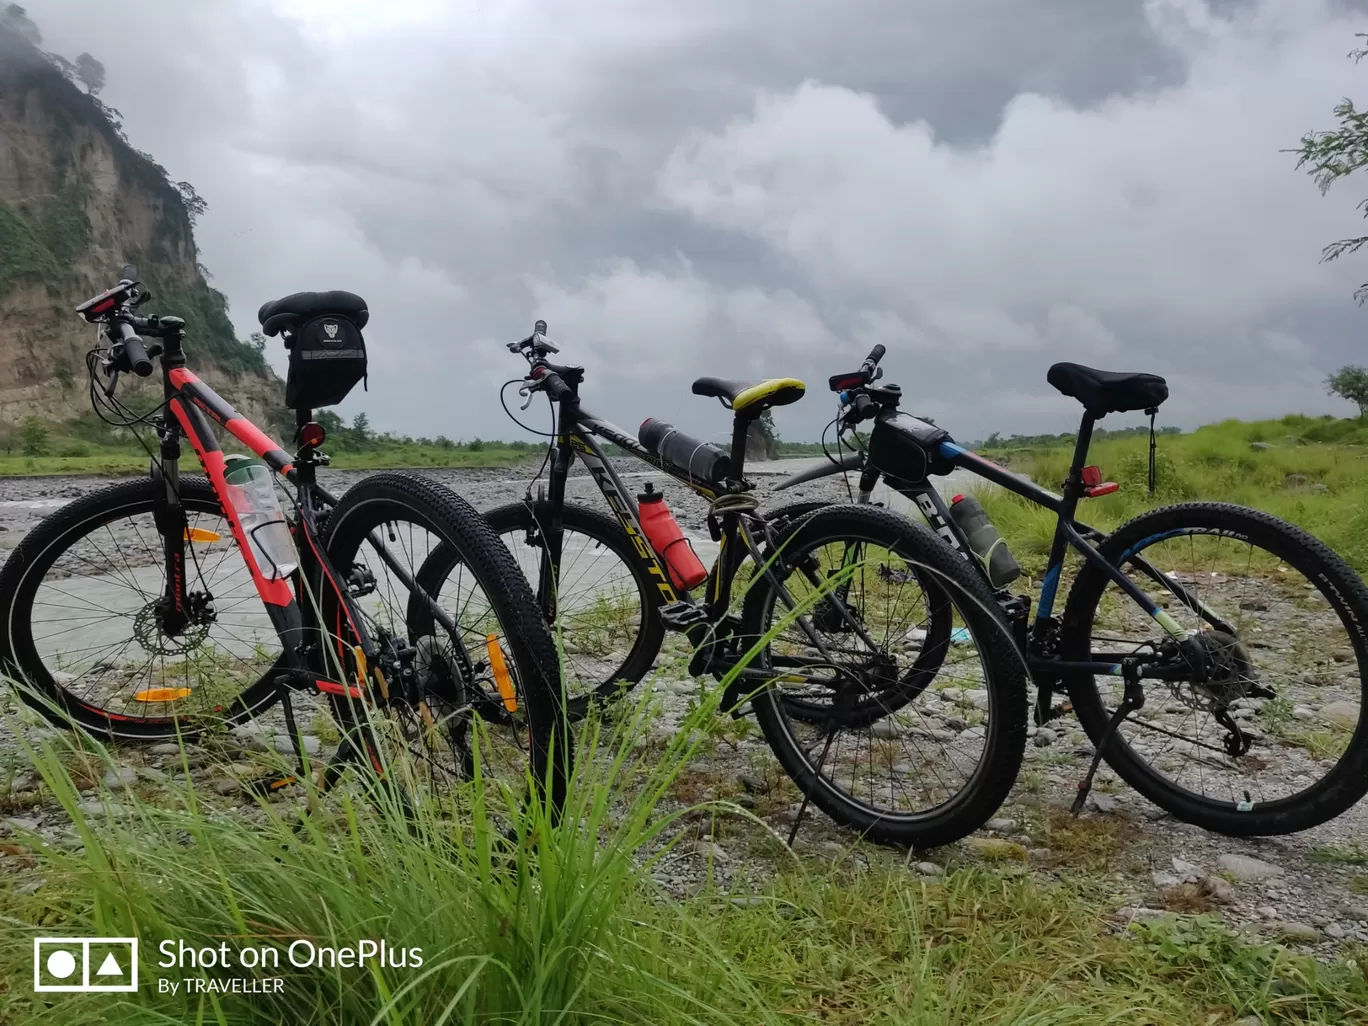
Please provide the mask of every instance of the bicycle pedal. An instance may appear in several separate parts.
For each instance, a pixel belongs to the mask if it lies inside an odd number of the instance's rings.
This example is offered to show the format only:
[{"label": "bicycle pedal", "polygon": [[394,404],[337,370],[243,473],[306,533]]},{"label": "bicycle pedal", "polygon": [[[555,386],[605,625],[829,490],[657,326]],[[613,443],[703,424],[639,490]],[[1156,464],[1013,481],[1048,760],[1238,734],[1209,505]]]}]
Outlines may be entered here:
[{"label": "bicycle pedal", "polygon": [[693,625],[706,622],[707,614],[703,608],[690,602],[679,601],[662,607],[659,612],[660,617],[667,630],[684,631]]},{"label": "bicycle pedal", "polygon": [[268,796],[287,786],[297,782],[297,776],[293,774],[274,774],[244,782],[243,789],[249,793],[262,796]]}]

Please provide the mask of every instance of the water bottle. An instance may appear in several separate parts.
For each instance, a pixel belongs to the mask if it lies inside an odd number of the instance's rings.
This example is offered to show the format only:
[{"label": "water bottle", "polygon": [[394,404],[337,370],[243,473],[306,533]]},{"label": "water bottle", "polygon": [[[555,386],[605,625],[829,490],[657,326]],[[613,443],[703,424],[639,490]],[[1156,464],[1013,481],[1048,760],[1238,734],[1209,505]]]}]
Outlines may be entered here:
[{"label": "water bottle", "polygon": [[648,483],[644,492],[638,494],[639,519],[643,532],[657,554],[665,564],[675,587],[684,590],[690,590],[707,580],[708,572],[694,551],[665,502],[662,493],[654,491],[652,484]]},{"label": "water bottle", "polygon": [[974,496],[955,495],[949,508],[949,514],[967,538],[971,549],[984,567],[991,585],[995,589],[1002,589],[1021,575],[1021,569],[1004,540],[989,519],[980,502]]},{"label": "water bottle", "polygon": [[694,479],[713,484],[719,484],[725,481],[731,472],[729,456],[716,445],[696,439],[678,430],[668,423],[647,417],[639,429],[639,441],[648,452],[675,466],[685,469]]},{"label": "water bottle", "polygon": [[287,577],[298,568],[298,556],[289,529],[277,497],[272,473],[261,461],[237,454],[225,456],[225,476],[230,498],[260,572],[267,580]]}]

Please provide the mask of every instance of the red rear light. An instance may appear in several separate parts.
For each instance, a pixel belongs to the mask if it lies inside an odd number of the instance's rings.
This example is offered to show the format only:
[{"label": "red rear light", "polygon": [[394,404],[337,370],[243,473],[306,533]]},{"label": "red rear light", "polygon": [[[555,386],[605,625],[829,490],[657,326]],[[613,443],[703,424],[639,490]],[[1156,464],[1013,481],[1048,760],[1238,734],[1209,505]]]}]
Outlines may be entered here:
[{"label": "red rear light", "polygon": [[1082,469],[1082,479],[1084,484],[1089,487],[1095,487],[1102,483],[1102,474],[1099,467],[1095,466],[1087,466]]},{"label": "red rear light", "polygon": [[301,427],[299,433],[299,440],[302,445],[314,447],[320,446],[326,440],[326,433],[322,425],[316,422],[309,422]]},{"label": "red rear light", "polygon": [[847,375],[840,375],[829,377],[829,389],[834,392],[838,392],[864,385],[867,379],[862,373]]}]

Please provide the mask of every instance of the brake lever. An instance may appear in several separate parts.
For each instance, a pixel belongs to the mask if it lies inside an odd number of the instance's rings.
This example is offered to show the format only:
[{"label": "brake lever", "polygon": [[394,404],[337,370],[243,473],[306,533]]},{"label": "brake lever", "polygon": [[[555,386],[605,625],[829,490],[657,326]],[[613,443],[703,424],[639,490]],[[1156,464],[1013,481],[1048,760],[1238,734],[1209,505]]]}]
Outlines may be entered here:
[{"label": "brake lever", "polygon": [[520,410],[525,411],[530,407],[535,395],[535,388],[525,384],[518,390],[520,395],[526,397],[526,401],[520,406]]},{"label": "brake lever", "polygon": [[103,390],[105,394],[108,398],[113,398],[116,388],[120,372],[116,367],[110,374],[108,383]]}]

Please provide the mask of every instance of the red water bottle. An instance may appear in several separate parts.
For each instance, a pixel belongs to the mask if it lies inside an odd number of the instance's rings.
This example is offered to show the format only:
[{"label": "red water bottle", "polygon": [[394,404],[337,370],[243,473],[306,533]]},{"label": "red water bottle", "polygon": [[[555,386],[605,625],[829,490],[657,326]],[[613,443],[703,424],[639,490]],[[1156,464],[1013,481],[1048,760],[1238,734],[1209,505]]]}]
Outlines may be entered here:
[{"label": "red water bottle", "polygon": [[693,550],[665,502],[662,493],[655,491],[649,482],[644,493],[638,493],[639,518],[643,532],[657,554],[665,564],[675,587],[684,590],[695,588],[707,579],[708,572]]}]

